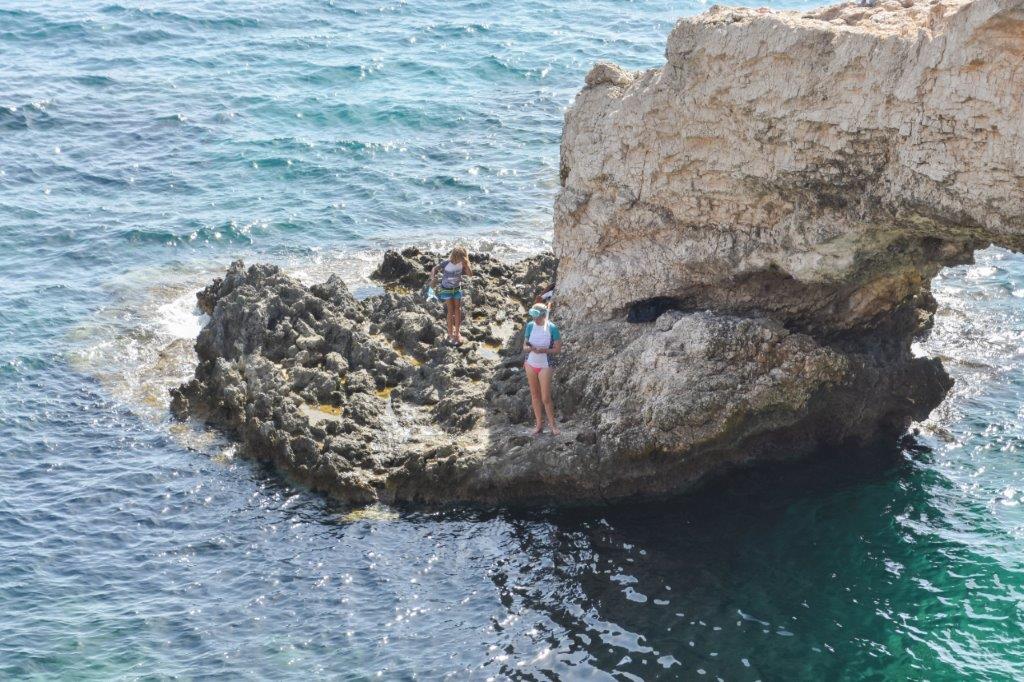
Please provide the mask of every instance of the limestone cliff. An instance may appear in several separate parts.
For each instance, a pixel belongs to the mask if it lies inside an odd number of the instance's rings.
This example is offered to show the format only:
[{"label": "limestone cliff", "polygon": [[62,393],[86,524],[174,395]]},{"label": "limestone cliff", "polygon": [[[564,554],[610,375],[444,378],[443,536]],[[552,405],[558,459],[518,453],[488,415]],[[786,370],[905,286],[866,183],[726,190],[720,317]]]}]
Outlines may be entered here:
[{"label": "limestone cliff", "polygon": [[847,4],[805,13],[715,7],[699,17],[681,20],[669,37],[664,68],[630,74],[609,63],[596,66],[566,117],[561,156],[562,188],[555,207],[555,249],[560,261],[560,294],[577,320],[617,319],[638,299],[671,296],[686,307],[768,314],[792,327],[822,334],[872,325],[921,292],[940,266],[964,261],[974,249],[992,242],[1019,249],[1024,242],[1024,8],[1022,0],[888,1],[871,8]]},{"label": "limestone cliff", "polygon": [[[911,356],[911,340],[928,329],[934,306],[928,284],[941,267],[970,261],[974,250],[995,243],[1019,249],[1024,243],[1024,8],[1023,0],[901,1],[869,8],[846,4],[805,13],[715,7],[703,15],[679,21],[669,38],[664,67],[634,74],[606,62],[593,67],[566,118],[561,157],[562,188],[555,206],[555,254],[560,258],[559,293],[568,332],[588,348],[572,360],[565,379],[580,395],[578,409],[594,415],[607,449],[666,461],[665,476],[687,461],[703,471],[845,444],[893,443],[913,419],[922,419],[941,401],[951,383],[938,361]],[[786,329],[806,360],[828,357],[828,363],[798,367],[792,358],[773,367],[748,354],[695,355],[692,320],[711,316]],[[727,346],[738,339],[732,327],[722,327],[715,345]],[[653,324],[630,325],[626,319],[650,319],[666,309],[673,316]]]}]

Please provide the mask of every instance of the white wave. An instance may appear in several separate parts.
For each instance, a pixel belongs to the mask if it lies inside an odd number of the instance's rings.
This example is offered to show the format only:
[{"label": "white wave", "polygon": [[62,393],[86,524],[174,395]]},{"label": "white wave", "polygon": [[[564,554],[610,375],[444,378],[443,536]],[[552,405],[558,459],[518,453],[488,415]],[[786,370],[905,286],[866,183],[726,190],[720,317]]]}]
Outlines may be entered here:
[{"label": "white wave", "polygon": [[171,301],[158,306],[157,311],[156,323],[159,329],[175,339],[195,339],[208,320],[208,317],[199,310],[196,304],[195,292],[189,292]]},{"label": "white wave", "polygon": [[964,279],[971,280],[985,279],[995,275],[999,272],[999,268],[989,265],[976,265],[968,268]]}]

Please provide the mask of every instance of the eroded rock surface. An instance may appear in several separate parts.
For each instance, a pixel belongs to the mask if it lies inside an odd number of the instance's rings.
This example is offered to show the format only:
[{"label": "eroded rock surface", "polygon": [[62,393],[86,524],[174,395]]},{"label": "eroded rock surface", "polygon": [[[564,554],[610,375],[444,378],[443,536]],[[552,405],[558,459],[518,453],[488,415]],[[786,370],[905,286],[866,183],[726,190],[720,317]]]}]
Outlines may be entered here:
[{"label": "eroded rock surface", "polygon": [[[705,472],[749,460],[798,455],[840,443],[894,442],[913,419],[922,419],[942,400],[951,383],[938,361],[912,357],[911,341],[928,329],[934,305],[928,286],[941,267],[970,261],[974,250],[995,243],[1019,250],[1024,244],[1024,4],[1021,0],[904,0],[865,8],[851,3],[804,13],[718,7],[678,23],[669,37],[663,68],[631,73],[607,62],[594,67],[566,117],[561,154],[562,189],[555,205],[555,240],[564,328],[587,352],[571,358],[565,374],[580,413],[596,414],[608,438],[602,447],[631,451],[643,464],[680,459]],[[755,329],[773,330],[755,356],[774,369],[747,374],[748,352],[731,353]],[[724,357],[711,365],[696,337],[709,318],[705,311],[745,323],[716,324],[710,348]],[[696,433],[718,432],[695,448]],[[626,319],[658,321],[631,326]]]},{"label": "eroded rock surface", "polygon": [[[464,345],[457,349],[445,344],[444,314],[440,302],[425,300],[420,291],[439,255],[409,250],[388,253],[374,276],[387,287],[383,294],[357,302],[339,277],[307,288],[274,266],[234,263],[226,274],[198,294],[199,305],[211,318],[195,343],[199,359],[195,379],[172,392],[172,411],[179,417],[194,417],[228,430],[239,440],[243,454],[269,462],[301,482],[351,501],[363,502],[381,499],[470,500],[511,499],[501,491],[492,494],[487,454],[496,448],[515,460],[523,455],[516,447],[527,442],[518,424],[528,411],[528,391],[520,368],[521,354],[511,347],[535,291],[556,269],[551,256],[539,256],[512,267],[482,255],[474,255],[475,276],[465,302]],[[572,445],[568,438],[549,443],[554,450]]]},{"label": "eroded rock surface", "polygon": [[632,74],[608,63],[595,66],[566,117],[561,154],[562,189],[555,206],[555,251],[561,262],[560,295],[574,319],[588,321],[621,317],[634,301],[660,296],[677,298],[684,307],[769,315],[817,335],[869,326],[919,294],[941,266],[965,261],[975,249],[993,242],[1019,250],[1024,244],[1024,2],[1018,0],[889,1],[870,7],[846,4],[804,13],[716,7],[697,17],[679,21],[668,40],[665,67]]}]

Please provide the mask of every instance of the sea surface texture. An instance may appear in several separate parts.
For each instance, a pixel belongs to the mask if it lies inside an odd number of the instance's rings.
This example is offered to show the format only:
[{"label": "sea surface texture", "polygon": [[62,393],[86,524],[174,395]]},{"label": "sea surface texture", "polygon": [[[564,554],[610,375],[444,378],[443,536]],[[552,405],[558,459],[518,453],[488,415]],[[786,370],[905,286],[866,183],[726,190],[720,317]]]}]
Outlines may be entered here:
[{"label": "sea surface texture", "polygon": [[941,305],[936,330],[920,351],[942,356],[958,384],[896,462],[840,453],[805,467],[745,475],[686,500],[591,510],[459,512],[339,507],[235,456],[231,444],[195,425],[173,425],[167,417],[167,388],[192,372],[192,341],[202,322],[194,308],[194,292],[236,258],[275,262],[308,282],[339,272],[361,295],[374,291],[365,277],[383,248],[411,244],[445,247],[459,241],[510,259],[549,247],[562,115],[592,62],[603,57],[633,68],[658,66],[674,19],[704,9],[694,2],[376,0],[184,1],[6,0],[0,11],[0,678],[81,679],[156,677],[407,679],[1007,680],[1024,678],[1024,418],[1024,260],[999,249],[980,252],[977,264],[943,272],[934,285]]}]

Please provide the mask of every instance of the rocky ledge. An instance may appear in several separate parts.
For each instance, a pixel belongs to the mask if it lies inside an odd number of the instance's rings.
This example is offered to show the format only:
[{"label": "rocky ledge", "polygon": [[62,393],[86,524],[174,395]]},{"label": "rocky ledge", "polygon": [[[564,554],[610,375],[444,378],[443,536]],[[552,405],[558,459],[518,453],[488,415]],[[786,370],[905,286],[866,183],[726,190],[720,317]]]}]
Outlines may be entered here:
[{"label": "rocky ledge", "polygon": [[518,333],[531,295],[556,267],[551,255],[510,266],[475,253],[476,277],[467,304],[469,343],[458,349],[443,346],[443,311],[417,292],[438,256],[413,250],[388,254],[376,275],[385,293],[357,302],[338,278],[307,289],[271,266],[235,266],[198,296],[211,319],[199,338],[196,377],[173,394],[174,414],[204,419],[237,435],[243,453],[271,462],[297,480],[347,500],[494,503],[584,502],[677,493],[729,469],[759,462],[894,444],[912,421],[925,418],[952,385],[939,360],[913,356],[911,342],[928,331],[935,306],[928,285],[941,266],[969,262],[975,249],[994,243],[1020,250],[1024,243],[1024,0],[905,0],[866,7],[847,4],[806,13],[717,8],[678,23],[668,42],[665,67],[635,74],[608,63],[596,65],[566,117],[554,231],[559,287],[557,315],[567,342],[556,375],[556,399],[566,427],[560,437],[529,438],[530,413]]},{"label": "rocky ledge", "polygon": [[499,502],[551,499],[570,489],[588,436],[572,429],[536,441],[528,435],[529,395],[522,370],[521,335],[524,313],[538,288],[556,272],[552,256],[538,256],[513,266],[473,253],[475,275],[464,303],[463,346],[446,345],[443,305],[421,295],[431,267],[443,257],[411,249],[388,253],[373,276],[385,289],[384,293],[357,302],[339,277],[307,288],[274,266],[233,263],[227,273],[198,294],[199,307],[211,317],[196,341],[199,363],[193,380],[172,391],[172,412],[179,418],[194,417],[226,430],[238,440],[242,454],[271,464],[295,480],[348,501]]}]

